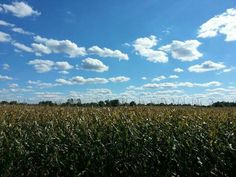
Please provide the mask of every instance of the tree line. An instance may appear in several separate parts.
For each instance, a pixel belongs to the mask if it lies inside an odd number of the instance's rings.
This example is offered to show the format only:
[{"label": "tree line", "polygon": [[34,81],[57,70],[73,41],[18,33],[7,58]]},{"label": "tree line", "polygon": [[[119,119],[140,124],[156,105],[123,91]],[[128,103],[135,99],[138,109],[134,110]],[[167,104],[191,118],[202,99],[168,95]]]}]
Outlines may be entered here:
[{"label": "tree line", "polygon": [[[72,106],[91,107],[108,107],[127,106],[203,106],[201,105],[193,104],[195,105],[187,104],[177,104],[169,103],[171,104],[161,103],[145,103],[147,104],[141,103],[137,103],[134,101],[132,101],[128,103],[122,103],[117,99],[108,100],[95,102],[83,103],[82,102],[80,99],[76,99],[70,98],[71,99],[67,99],[67,101],[62,103],[59,103],[48,100],[44,101],[41,101],[35,104],[23,103],[15,101],[2,101],[1,100],[0,105],[33,105],[52,106]],[[205,107],[236,107],[236,102],[224,102],[226,101],[218,102],[220,101],[210,104],[212,105],[204,106]]]}]

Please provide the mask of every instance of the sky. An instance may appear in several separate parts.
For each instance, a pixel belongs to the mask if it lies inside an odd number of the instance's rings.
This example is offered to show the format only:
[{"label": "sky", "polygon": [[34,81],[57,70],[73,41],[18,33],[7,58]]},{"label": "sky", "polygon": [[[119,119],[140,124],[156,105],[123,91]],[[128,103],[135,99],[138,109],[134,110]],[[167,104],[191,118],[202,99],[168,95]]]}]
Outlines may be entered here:
[{"label": "sky", "polygon": [[20,1],[0,0],[0,100],[27,102],[36,102],[44,100],[50,100],[58,102],[63,102],[69,98],[79,98],[84,102],[94,102],[109,99],[118,99],[122,102],[134,101],[143,103],[152,102],[204,104],[209,104],[216,101],[236,101],[236,19],[236,2],[232,0],[180,0],[176,1],[170,0],[122,0],[118,1],[112,0],[81,0],[77,1],[67,0],[37,0]]}]

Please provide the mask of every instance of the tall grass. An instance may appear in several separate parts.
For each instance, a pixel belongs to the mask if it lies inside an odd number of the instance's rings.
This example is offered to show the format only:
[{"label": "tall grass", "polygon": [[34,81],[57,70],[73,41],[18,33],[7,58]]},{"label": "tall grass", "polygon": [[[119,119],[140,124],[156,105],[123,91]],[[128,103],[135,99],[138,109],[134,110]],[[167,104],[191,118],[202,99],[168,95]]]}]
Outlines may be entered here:
[{"label": "tall grass", "polygon": [[184,176],[188,177],[195,176],[235,176],[236,172],[236,109],[232,108],[194,108],[172,107],[140,107],[96,108],[56,107],[31,106],[0,106],[0,176],[14,177],[23,176],[50,176],[54,177],[59,176],[96,176],[111,177],[122,176],[131,177],[158,176],[162,177],[169,176]]}]

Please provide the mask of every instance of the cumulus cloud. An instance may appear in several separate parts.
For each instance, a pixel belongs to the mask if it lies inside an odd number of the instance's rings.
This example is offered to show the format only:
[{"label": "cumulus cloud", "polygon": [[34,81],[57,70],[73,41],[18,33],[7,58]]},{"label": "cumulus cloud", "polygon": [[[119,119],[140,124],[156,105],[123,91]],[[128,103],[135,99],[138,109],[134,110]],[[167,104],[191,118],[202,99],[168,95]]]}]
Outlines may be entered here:
[{"label": "cumulus cloud", "polygon": [[76,84],[72,82],[72,81],[60,78],[58,79],[56,79],[56,81],[58,84],[67,85],[71,85]]},{"label": "cumulus cloud", "polygon": [[69,74],[69,72],[67,71],[60,71],[57,73],[64,74]]},{"label": "cumulus cloud", "polygon": [[86,84],[105,84],[109,82],[109,81],[112,82],[118,83],[119,82],[126,82],[131,79],[129,78],[124,76],[112,77],[107,79],[107,78],[94,77],[90,78],[85,78],[82,76],[75,76],[77,77],[73,77],[69,79],[65,79],[61,78],[57,79],[56,80],[57,83],[63,85],[70,85],[81,84],[79,85]]},{"label": "cumulus cloud", "polygon": [[22,34],[27,35],[34,35],[34,33],[27,31],[26,31],[23,29],[18,27],[14,27],[13,29],[12,27],[12,31]]},{"label": "cumulus cloud", "polygon": [[15,88],[19,87],[19,85],[15,83],[10,84],[8,85],[10,89],[11,88]]},{"label": "cumulus cloud", "polygon": [[0,75],[0,81],[12,80],[13,78],[12,77]]},{"label": "cumulus cloud", "polygon": [[109,89],[104,88],[101,88],[97,89],[88,89],[88,91],[87,92],[91,94],[97,94],[95,95],[103,94],[101,95],[105,94],[107,95],[108,94],[112,94],[112,91]]},{"label": "cumulus cloud", "polygon": [[42,44],[32,43],[31,45],[33,49],[36,54],[36,55],[41,56],[41,53],[46,54],[50,54],[51,52],[51,50],[46,46]]},{"label": "cumulus cloud", "polygon": [[235,41],[236,39],[236,32],[235,34],[236,28],[236,9],[234,8],[230,8],[232,9],[227,9],[224,13],[217,15],[214,17],[208,20],[208,21],[201,25],[198,31],[198,37],[201,38],[205,38],[214,37],[218,35],[218,34],[222,34],[226,36],[225,41]]},{"label": "cumulus cloud", "polygon": [[142,80],[147,80],[147,77],[141,77]]},{"label": "cumulus cloud", "polygon": [[82,59],[82,63],[81,68],[85,70],[95,71],[97,72],[101,72],[108,71],[109,67],[104,64],[100,60],[91,58],[87,58],[83,60]]},{"label": "cumulus cloud", "polygon": [[157,41],[158,43],[156,36],[152,35],[148,37],[139,38],[134,41],[133,46],[137,54],[141,56],[146,58],[146,60],[151,62],[158,63],[156,62],[164,63],[168,62],[168,58],[166,53],[162,51],[152,49],[157,45]]},{"label": "cumulus cloud", "polygon": [[139,38],[134,41],[133,45],[135,48],[135,49],[139,51],[140,50],[145,49],[149,49],[156,46],[158,41],[157,40],[156,36],[152,35],[148,37]]},{"label": "cumulus cloud", "polygon": [[64,94],[61,92],[35,92],[36,97],[40,100],[56,100],[54,101],[65,99]]},{"label": "cumulus cloud", "polygon": [[211,71],[221,70],[227,67],[221,62],[217,63],[216,63],[212,61],[208,60],[209,61],[206,61],[201,64],[194,65],[189,67],[188,70],[191,72],[195,72],[199,73]]},{"label": "cumulus cloud", "polygon": [[176,68],[175,67],[174,72],[180,73],[185,71],[181,68]]},{"label": "cumulus cloud", "polygon": [[93,78],[85,78],[81,76],[78,76],[74,77],[70,79],[66,80],[67,79],[61,79],[63,78],[56,79],[56,82],[60,84],[70,85],[79,84],[104,84],[108,82],[108,80],[104,78],[95,77]]},{"label": "cumulus cloud", "polygon": [[0,20],[0,26],[14,27],[15,25],[2,20]]},{"label": "cumulus cloud", "polygon": [[26,3],[24,2],[19,2],[15,1],[17,2],[12,2],[12,4],[0,4],[0,8],[2,9],[0,12],[5,12],[5,13],[9,12],[13,14],[15,16],[21,18],[29,16],[34,16],[32,15],[37,16],[41,14],[41,13],[35,10],[33,10],[33,8]]},{"label": "cumulus cloud", "polygon": [[158,91],[154,93],[157,94],[163,94],[161,95],[170,94],[182,94],[185,92],[182,90],[166,90],[162,91]]},{"label": "cumulus cloud", "polygon": [[33,66],[38,73],[42,73],[51,71],[53,69],[54,63],[54,62],[50,60],[46,60],[34,59],[36,60],[32,60],[28,62],[29,65],[33,65]]},{"label": "cumulus cloud", "polygon": [[8,34],[0,31],[0,42],[7,42],[11,41],[11,36]]},{"label": "cumulus cloud", "polygon": [[96,77],[94,78],[85,78],[78,76],[73,78],[72,77],[72,81],[78,84],[88,84],[86,83],[91,84],[103,84],[108,82],[107,79],[103,78]]},{"label": "cumulus cloud", "polygon": [[113,50],[106,48],[101,48],[97,46],[93,46],[89,48],[88,51],[91,54],[95,54],[101,57],[105,57],[118,58],[120,60],[127,60],[129,59],[127,54],[120,52],[122,51],[117,50]]},{"label": "cumulus cloud", "polygon": [[173,82],[157,83],[150,83],[143,85],[143,88],[152,89],[164,88],[168,87],[172,88],[183,87],[205,87],[220,86],[221,84],[220,82],[216,81],[210,81],[212,82],[203,83],[199,83],[183,82]]},{"label": "cumulus cloud", "polygon": [[136,90],[139,91],[143,90],[143,87],[137,87],[133,85],[128,86],[126,89],[129,90],[134,90],[132,91]]},{"label": "cumulus cloud", "polygon": [[18,49],[19,49],[26,52],[33,52],[33,50],[29,47],[21,43],[16,42],[12,42],[12,45]]},{"label": "cumulus cloud", "polygon": [[28,83],[30,86],[36,86],[36,87],[41,89],[54,87],[59,85],[60,84],[54,83],[42,82],[41,80],[37,80],[35,81],[29,80]]},{"label": "cumulus cloud", "polygon": [[35,36],[34,39],[34,41],[38,43],[32,43],[33,50],[34,49],[37,54],[42,54],[59,53],[63,53],[67,54],[70,58],[73,58],[78,56],[82,56],[86,55],[86,49],[83,47],[78,47],[77,44],[74,43],[69,40],[59,40],[43,38],[39,36]]},{"label": "cumulus cloud", "polygon": [[234,67],[230,67],[230,68],[223,69],[224,74],[225,73],[230,72],[235,69]]},{"label": "cumulus cloud", "polygon": [[176,75],[170,75],[169,78],[172,79],[178,79],[180,77]]},{"label": "cumulus cloud", "polygon": [[11,88],[15,88],[19,87],[19,85],[14,83],[13,84],[9,84],[8,87]]},{"label": "cumulus cloud", "polygon": [[201,56],[202,58],[202,52],[201,54],[198,50],[198,48],[201,44],[200,42],[196,40],[192,40],[180,41],[175,40],[171,43],[169,44],[161,47],[160,50],[170,53],[171,53],[172,57],[179,60],[184,61],[191,61],[199,59]]},{"label": "cumulus cloud", "polygon": [[112,77],[108,79],[112,82],[116,82],[114,83],[119,82],[126,82],[130,80],[130,78],[128,77],[123,76],[120,76],[116,77]]},{"label": "cumulus cloud", "polygon": [[60,61],[62,62],[56,62],[54,63],[55,69],[63,70],[63,71],[72,69],[73,67],[73,66],[69,64],[69,63],[65,61]]},{"label": "cumulus cloud", "polygon": [[2,67],[3,70],[9,70],[10,66],[9,64],[3,64]]},{"label": "cumulus cloud", "polygon": [[234,87],[231,87],[227,88],[218,88],[210,89],[206,89],[206,91],[212,94],[213,96],[213,94],[222,95],[236,95],[236,88]]},{"label": "cumulus cloud", "polygon": [[152,82],[158,82],[167,78],[163,75],[160,76],[152,79]]},{"label": "cumulus cloud", "polygon": [[55,70],[69,70],[73,68],[74,67],[67,62],[66,61],[56,62],[50,60],[46,60],[36,59],[34,60],[32,60],[28,62],[29,65],[33,65],[34,69],[39,73],[43,73],[48,72],[54,69]]},{"label": "cumulus cloud", "polygon": [[93,102],[93,101],[97,102],[101,100],[113,99],[117,99],[117,94],[111,93],[113,92],[109,89],[105,88],[98,88],[96,89],[88,89],[84,92],[72,91],[71,90],[68,96],[69,97],[71,98],[76,97],[81,99],[83,103],[89,102]]},{"label": "cumulus cloud", "polygon": [[8,90],[7,88],[7,92],[12,93],[19,93],[17,94],[27,92],[32,92],[33,90],[29,88],[20,88],[18,84],[10,84]]}]

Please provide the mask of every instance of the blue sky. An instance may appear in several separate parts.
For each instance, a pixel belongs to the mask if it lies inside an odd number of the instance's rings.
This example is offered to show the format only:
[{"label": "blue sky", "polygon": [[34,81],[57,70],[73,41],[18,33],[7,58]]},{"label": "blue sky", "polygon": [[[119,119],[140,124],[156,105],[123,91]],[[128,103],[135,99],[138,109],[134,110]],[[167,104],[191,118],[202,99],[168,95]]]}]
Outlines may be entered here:
[{"label": "blue sky", "polygon": [[168,102],[185,102],[206,104],[211,100],[221,100],[234,101],[236,97],[235,69],[236,65],[235,57],[236,45],[236,3],[232,0],[206,0],[202,1],[194,0],[153,0],[143,1],[139,0],[121,1],[108,0],[96,1],[89,0],[71,1],[42,0],[18,1],[0,0],[0,100],[13,100],[33,102],[45,100],[63,101],[70,97],[79,98],[84,102],[111,99],[119,99],[125,101],[159,102],[164,99]]}]

